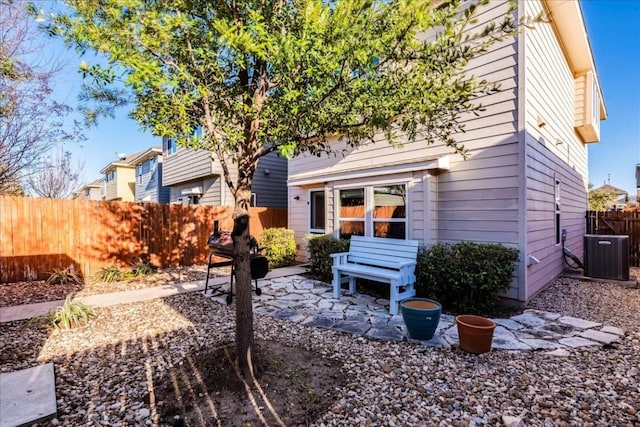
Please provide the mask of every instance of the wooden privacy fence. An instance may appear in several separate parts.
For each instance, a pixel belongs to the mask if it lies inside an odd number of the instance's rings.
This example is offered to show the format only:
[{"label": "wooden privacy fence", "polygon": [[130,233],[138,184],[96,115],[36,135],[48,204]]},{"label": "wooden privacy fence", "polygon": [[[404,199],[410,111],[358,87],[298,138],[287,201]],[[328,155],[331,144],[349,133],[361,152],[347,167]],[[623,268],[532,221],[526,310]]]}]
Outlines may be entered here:
[{"label": "wooden privacy fence", "polygon": [[607,212],[588,211],[586,217],[586,226],[587,234],[614,235],[629,235],[629,266],[640,267],[640,212],[607,211]]},{"label": "wooden privacy fence", "polygon": [[[209,251],[206,241],[213,230],[214,219],[220,221],[220,230],[231,230],[233,225],[233,207],[167,205],[161,204],[25,198],[0,196],[0,283],[47,278],[51,271],[72,266],[76,272],[86,277],[92,276],[102,267],[114,264],[122,268],[141,258],[161,267],[198,264],[207,262]],[[264,228],[287,227],[287,209],[255,207],[250,209],[250,233],[260,240]]]}]

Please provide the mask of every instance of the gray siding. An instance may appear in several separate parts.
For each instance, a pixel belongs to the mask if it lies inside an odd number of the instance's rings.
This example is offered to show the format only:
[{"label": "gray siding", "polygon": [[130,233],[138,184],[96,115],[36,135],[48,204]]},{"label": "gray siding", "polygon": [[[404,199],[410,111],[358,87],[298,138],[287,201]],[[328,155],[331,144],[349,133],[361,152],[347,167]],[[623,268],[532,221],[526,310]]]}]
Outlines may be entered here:
[{"label": "gray siding", "polygon": [[[347,176],[357,174],[364,181],[373,182],[386,174],[385,178],[394,177],[390,173],[415,166],[413,170],[396,176],[406,179],[408,186],[408,204],[409,238],[418,239],[425,243],[467,241],[498,243],[521,249],[523,227],[519,207],[523,200],[520,190],[524,177],[520,154],[518,114],[518,44],[516,38],[509,38],[495,45],[486,54],[469,64],[468,71],[480,78],[501,83],[500,92],[479,98],[485,110],[480,117],[469,115],[463,118],[466,132],[457,136],[457,140],[465,145],[471,155],[467,161],[458,156],[451,156],[449,171],[434,176],[427,170],[429,162],[449,154],[452,150],[441,144],[427,145],[420,140],[393,148],[381,138],[380,142],[351,149],[338,142],[333,144],[337,151],[344,151],[344,156],[327,157],[301,156],[291,160],[289,166],[290,198],[300,194],[300,202],[291,201],[289,220],[300,248],[304,248],[303,238],[308,226],[308,216],[306,202],[306,189],[323,185],[330,189],[341,184],[359,182]],[[507,2],[491,2],[479,17],[479,25],[498,17],[506,10]],[[507,294],[510,298],[518,298],[520,278],[516,279]],[[327,217],[336,220],[332,198],[327,198]],[[305,182],[304,187],[297,187],[295,182]],[[305,254],[301,249],[299,256],[304,258]]]},{"label": "gray siding", "polygon": [[212,175],[213,171],[212,169],[213,165],[210,152],[202,150],[192,150],[183,148],[172,154],[165,154],[163,161],[164,164],[162,181],[165,186],[172,186],[202,178]]},{"label": "gray siding", "polygon": [[136,175],[135,192],[135,199],[137,202],[142,201],[146,201],[160,203],[167,203],[169,200],[169,195],[168,188],[162,186],[162,163],[156,163],[153,169],[145,173],[141,177]]},{"label": "gray siding", "polygon": [[[172,204],[182,197],[182,191],[197,187],[203,188],[200,204],[233,206],[235,202],[231,193],[223,178],[223,172],[219,161],[212,160],[210,151],[185,149],[181,148],[177,152],[164,155],[162,180],[163,185],[171,187],[169,199]],[[287,173],[287,160],[274,153],[260,159],[257,170],[254,176],[252,191],[256,196],[258,206],[269,207],[287,207],[286,185]],[[237,179],[237,163],[228,160],[227,165],[233,182]],[[265,175],[265,169],[268,169],[269,173]]]},{"label": "gray siding", "polygon": [[[580,141],[574,129],[576,113],[576,99],[574,77],[563,51],[550,24],[536,26],[536,30],[524,32],[525,52],[526,133],[526,223],[527,233],[525,258],[531,255],[540,260],[540,264],[533,264],[527,267],[527,296],[534,295],[564,270],[562,247],[555,244],[554,216],[555,212],[555,179],[560,180],[561,229],[566,229],[568,233],[567,246],[577,255],[582,258],[583,251],[584,217],[587,206],[588,159],[586,145]],[[543,8],[539,1],[521,1],[527,15],[534,15]],[[539,118],[547,124],[542,127],[538,125]]]},{"label": "gray siding", "polygon": [[287,159],[278,155],[278,153],[271,153],[259,160],[257,169],[254,175],[252,187],[252,193],[256,193],[256,205],[262,207],[271,207],[286,208],[288,204],[287,201],[287,191],[286,187],[287,175]]}]

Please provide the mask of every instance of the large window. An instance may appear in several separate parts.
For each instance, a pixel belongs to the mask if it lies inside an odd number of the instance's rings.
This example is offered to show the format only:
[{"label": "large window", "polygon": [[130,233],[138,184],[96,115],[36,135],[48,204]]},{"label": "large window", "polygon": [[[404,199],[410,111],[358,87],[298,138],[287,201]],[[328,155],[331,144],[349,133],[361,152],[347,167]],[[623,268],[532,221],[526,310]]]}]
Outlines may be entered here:
[{"label": "large window", "polygon": [[359,188],[339,190],[339,237],[348,238],[352,235],[368,235],[376,237],[406,239],[407,235],[406,196],[406,184],[395,184],[391,185],[369,186]]},{"label": "large window", "polygon": [[309,219],[310,217],[309,230],[310,233],[318,233],[323,234],[325,231],[325,218],[326,220],[325,211],[326,211],[325,204],[325,194],[323,189],[319,191],[310,191],[309,196]]},{"label": "large window", "polygon": [[105,174],[105,181],[108,183],[114,181],[116,178],[116,171],[117,170],[113,169]]}]

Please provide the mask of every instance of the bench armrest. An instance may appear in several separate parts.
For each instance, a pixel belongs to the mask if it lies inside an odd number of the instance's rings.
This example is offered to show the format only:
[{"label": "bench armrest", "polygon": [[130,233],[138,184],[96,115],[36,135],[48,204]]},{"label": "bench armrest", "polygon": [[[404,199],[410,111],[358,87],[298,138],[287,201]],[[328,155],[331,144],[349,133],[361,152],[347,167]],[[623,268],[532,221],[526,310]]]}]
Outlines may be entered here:
[{"label": "bench armrest", "polygon": [[416,266],[416,261],[405,261],[407,262],[397,263],[398,269],[402,269],[406,267]]},{"label": "bench armrest", "polygon": [[333,265],[339,265],[346,264],[347,262],[347,258],[349,254],[349,252],[342,252],[338,253],[333,253],[329,255],[333,258]]}]

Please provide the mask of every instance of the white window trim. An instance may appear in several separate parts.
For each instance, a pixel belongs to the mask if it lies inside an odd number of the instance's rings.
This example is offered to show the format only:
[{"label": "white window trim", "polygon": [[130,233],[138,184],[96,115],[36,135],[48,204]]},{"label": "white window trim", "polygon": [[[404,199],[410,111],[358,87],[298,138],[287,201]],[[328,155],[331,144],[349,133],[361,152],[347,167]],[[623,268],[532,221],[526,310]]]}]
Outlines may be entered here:
[{"label": "white window trim", "polygon": [[554,174],[554,216],[553,220],[554,232],[554,240],[555,246],[560,246],[562,242],[562,236],[561,238],[562,230],[561,221],[562,217],[561,208],[561,182],[559,177]]},{"label": "white window trim", "polygon": [[[374,233],[374,222],[405,222],[405,240],[409,238],[410,234],[409,228],[410,220],[410,208],[411,204],[410,193],[410,178],[398,179],[392,179],[371,181],[355,184],[345,184],[334,187],[334,229],[333,236],[339,238],[340,234],[340,221],[362,221],[362,218],[340,217],[340,191],[343,190],[364,188],[365,205],[364,228],[364,235],[372,237]],[[386,218],[377,220],[373,218],[373,213],[374,187],[388,186],[391,185],[404,185],[406,193],[406,214],[404,219]]]}]

